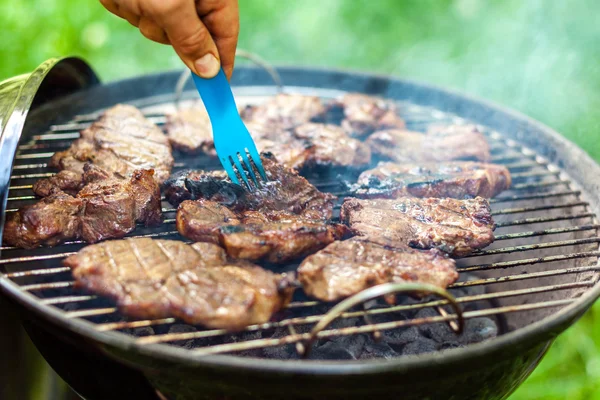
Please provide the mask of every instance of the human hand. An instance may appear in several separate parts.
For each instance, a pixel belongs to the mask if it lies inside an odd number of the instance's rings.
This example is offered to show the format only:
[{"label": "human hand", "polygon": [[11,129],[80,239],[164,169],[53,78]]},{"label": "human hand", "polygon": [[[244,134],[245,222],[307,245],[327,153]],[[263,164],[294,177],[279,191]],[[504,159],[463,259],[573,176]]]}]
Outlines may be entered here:
[{"label": "human hand", "polygon": [[137,27],[144,36],[154,41],[165,44],[170,44],[185,64],[203,78],[213,78],[222,66],[226,75],[230,78],[233,68],[239,30],[238,0],[99,0],[106,9]]}]

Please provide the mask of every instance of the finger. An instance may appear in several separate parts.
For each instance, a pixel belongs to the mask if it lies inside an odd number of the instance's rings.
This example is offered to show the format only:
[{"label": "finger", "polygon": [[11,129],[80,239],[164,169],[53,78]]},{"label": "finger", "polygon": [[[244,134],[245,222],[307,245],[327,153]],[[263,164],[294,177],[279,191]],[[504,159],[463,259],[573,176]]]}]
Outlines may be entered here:
[{"label": "finger", "polygon": [[140,19],[139,15],[130,11],[125,7],[121,7],[116,1],[112,0],[100,0],[100,1],[106,9],[115,15],[124,19],[128,21],[132,25],[137,27],[139,23],[139,19]]},{"label": "finger", "polygon": [[100,2],[107,10],[115,15],[120,17],[119,12],[118,14],[119,8],[118,4],[115,1],[111,0],[100,0]]},{"label": "finger", "polygon": [[197,10],[203,22],[210,32],[217,47],[221,62],[221,66],[229,79],[233,69],[235,58],[235,53],[237,45],[239,32],[239,12],[237,0],[205,0],[197,2]]},{"label": "finger", "polygon": [[152,5],[145,15],[151,16],[157,24],[164,29],[170,42],[177,53],[186,65],[200,76],[206,78],[212,78],[219,72],[220,66],[218,51],[210,33],[199,17],[192,1],[183,2],[160,2]]},{"label": "finger", "polygon": [[156,42],[164,44],[170,44],[169,40],[165,31],[152,20],[146,17],[141,17],[139,23],[138,27],[141,33],[147,38]]}]

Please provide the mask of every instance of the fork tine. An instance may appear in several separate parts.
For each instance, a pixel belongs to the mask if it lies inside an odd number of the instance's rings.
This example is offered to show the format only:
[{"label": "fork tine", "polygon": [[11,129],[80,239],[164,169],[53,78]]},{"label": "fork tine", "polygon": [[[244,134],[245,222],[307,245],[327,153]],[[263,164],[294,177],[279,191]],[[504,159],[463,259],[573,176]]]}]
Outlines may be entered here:
[{"label": "fork tine", "polygon": [[[229,83],[222,68],[214,78],[204,79],[192,72],[192,78],[209,116],[213,132],[214,145],[220,160],[231,181],[239,185],[239,177],[240,175],[250,192],[254,189],[249,182],[248,174],[257,188],[260,182],[257,178],[253,168],[252,162],[264,181],[268,180],[257,149],[250,133],[241,118]],[[237,168],[238,177],[233,168]]]},{"label": "fork tine", "polygon": [[240,162],[237,154],[236,154],[232,157],[230,157],[235,165],[247,188],[248,188],[251,192],[252,188],[249,183],[247,177],[247,173],[245,169],[242,166]]},{"label": "fork tine", "polygon": [[257,188],[259,187],[259,183],[253,170],[252,165],[249,160],[246,152],[245,150],[241,153],[240,153],[246,168],[249,172],[249,174]]},{"label": "fork tine", "polygon": [[257,150],[255,145],[251,145],[253,146],[249,146],[245,149],[248,151],[250,157],[257,169],[259,173],[264,181],[268,181],[268,179],[265,173],[260,156]]},{"label": "fork tine", "polygon": [[220,160],[223,167],[226,171],[228,176],[232,182],[239,185],[240,184],[231,163],[229,159],[225,157],[221,157]]}]

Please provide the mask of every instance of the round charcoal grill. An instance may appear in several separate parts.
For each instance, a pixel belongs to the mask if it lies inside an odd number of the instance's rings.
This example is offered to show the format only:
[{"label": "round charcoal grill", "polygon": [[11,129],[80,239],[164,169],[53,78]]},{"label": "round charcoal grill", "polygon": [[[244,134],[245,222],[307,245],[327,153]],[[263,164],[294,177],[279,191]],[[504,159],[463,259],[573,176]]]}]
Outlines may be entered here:
[{"label": "round charcoal grill", "polygon": [[[87,399],[114,397],[141,398],[294,398],[337,399],[392,398],[505,398],[530,374],[555,337],[586,311],[600,294],[597,214],[600,202],[597,178],[600,168],[582,151],[539,123],[488,103],[429,86],[392,78],[338,71],[280,67],[278,71],[286,90],[332,98],[346,92],[360,92],[396,99],[409,130],[422,130],[432,123],[478,124],[489,140],[494,162],[508,166],[514,179],[512,188],[491,201],[497,231],[494,244],[458,262],[461,279],[450,287],[463,313],[456,314],[444,298],[428,297],[419,301],[408,297],[392,307],[370,300],[345,312],[328,326],[314,330],[315,324],[330,316],[333,305],[317,302],[298,295],[285,311],[270,323],[250,327],[234,335],[221,330],[187,326],[171,318],[156,320],[130,320],[121,315],[110,301],[72,288],[73,280],[60,260],[85,246],[79,242],[30,250],[2,247],[0,255],[0,289],[22,310],[26,329],[48,362],[77,392]],[[136,78],[102,85],[84,63],[75,59],[48,62],[29,77],[17,98],[7,89],[0,105],[12,112],[2,121],[0,190],[8,199],[2,215],[36,201],[30,187],[37,179],[54,174],[46,165],[53,152],[67,148],[102,110],[123,101],[140,107],[151,121],[161,125],[179,97],[173,89],[178,85],[183,89],[182,102],[198,98],[190,83],[185,85],[176,72]],[[371,352],[368,358],[346,359],[357,337],[374,349],[395,332],[418,332],[417,342],[430,343],[440,331],[461,345],[403,351],[410,341],[394,348],[395,354]],[[232,82],[238,103],[256,104],[279,90],[262,68],[238,67]],[[155,229],[139,227],[130,235],[182,240],[174,226],[175,209],[163,201],[163,224]],[[338,172],[319,171],[309,178],[320,189],[344,197],[345,186]],[[475,343],[464,346],[463,336],[469,334],[469,321],[492,323],[495,338],[480,336]],[[219,168],[213,159],[177,155],[175,168]],[[319,357],[320,347],[342,342],[342,348]],[[464,319],[467,331],[461,336],[453,332]],[[310,354],[307,344],[315,338]]]}]

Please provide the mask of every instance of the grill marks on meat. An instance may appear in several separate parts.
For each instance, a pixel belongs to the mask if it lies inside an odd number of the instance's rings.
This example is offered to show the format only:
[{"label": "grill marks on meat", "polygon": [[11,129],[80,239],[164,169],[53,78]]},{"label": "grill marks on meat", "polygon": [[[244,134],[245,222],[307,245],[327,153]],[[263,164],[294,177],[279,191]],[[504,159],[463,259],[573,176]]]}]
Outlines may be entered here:
[{"label": "grill marks on meat", "polygon": [[188,323],[202,325],[209,328],[221,328],[231,330],[238,330],[248,325],[268,322],[273,314],[282,308],[290,301],[293,291],[287,276],[275,274],[247,262],[228,262],[222,249],[210,243],[197,243],[190,245],[178,241],[156,240],[148,237],[105,242],[87,247],[64,260],[64,264],[71,269],[76,282],[76,286],[112,298],[123,313],[131,317],[149,319],[172,317],[179,318]]},{"label": "grill marks on meat", "polygon": [[172,146],[177,149],[187,153],[204,153],[216,156],[210,120],[207,111],[202,107],[192,107],[194,108],[180,110],[173,113],[167,114],[165,128],[167,132],[167,136]]},{"label": "grill marks on meat", "polygon": [[442,199],[428,198],[424,199],[410,198],[400,198],[393,200],[372,200],[346,199],[341,209],[341,220],[346,222],[354,233],[372,242],[386,246],[395,247],[406,245],[422,249],[437,248],[455,257],[462,257],[487,246],[494,241],[493,231],[495,227],[487,200],[479,197],[470,200]]},{"label": "grill marks on meat", "polygon": [[336,301],[355,294],[372,286],[390,282],[417,282],[429,284],[444,288],[456,281],[458,277],[454,261],[437,249],[425,250],[418,250],[409,248],[389,249],[374,243],[363,241],[357,238],[344,241],[337,241],[305,259],[298,268],[298,279],[308,295],[324,301]]},{"label": "grill marks on meat", "polygon": [[88,128],[81,132],[81,137],[72,144],[70,148],[64,151],[55,153],[51,159],[49,165],[62,170],[68,170],[78,173],[83,173],[83,166],[89,162],[108,172],[118,174],[125,177],[131,176],[135,170],[144,169],[152,169],[156,172],[154,178],[160,183],[167,179],[173,165],[173,159],[170,146],[167,138],[157,126],[145,118],[140,110],[132,106],[126,105],[116,105],[108,110]]},{"label": "grill marks on meat", "polygon": [[310,121],[322,121],[327,110],[321,99],[316,96],[311,96],[296,94],[279,94],[259,105],[246,107],[241,113],[242,118],[246,121],[250,121],[259,122],[269,126],[275,125],[282,129],[288,129]]},{"label": "grill marks on meat", "polygon": [[67,240],[82,239],[90,243],[111,238],[120,238],[135,229],[136,222],[142,223],[148,226],[159,224],[161,219],[160,191],[151,171],[145,170],[134,171],[129,180],[115,175],[110,175],[88,163],[81,181],[82,190],[74,197],[53,187],[52,193],[35,204],[24,207],[14,213],[8,215],[4,233],[4,242],[9,245],[26,248],[33,248],[42,245],[54,246]]},{"label": "grill marks on meat", "polygon": [[350,134],[355,137],[363,138],[377,130],[386,129],[405,129],[405,121],[399,116],[396,104],[392,101],[373,96],[356,93],[350,93],[345,95],[334,103],[331,108],[332,110],[343,113],[343,118],[340,125]]},{"label": "grill marks on meat", "polygon": [[413,164],[398,164],[390,162],[382,162],[375,168],[364,172],[359,176],[354,195],[363,198],[394,198],[407,196],[422,197],[447,197],[461,199],[479,196],[490,198],[509,188],[511,184],[511,177],[507,168],[501,165],[472,162],[456,162]]},{"label": "grill marks on meat", "polygon": [[196,171],[183,172],[167,182],[164,187],[168,200],[175,206],[179,205],[182,199],[206,199],[218,202],[233,210],[238,211],[252,210],[257,211],[284,211],[310,219],[327,220],[331,218],[335,196],[320,191],[295,171],[278,163],[274,156],[268,153],[262,153],[261,158],[265,172],[269,180],[254,192],[249,192],[228,180],[223,173]]},{"label": "grill marks on meat", "polygon": [[489,146],[484,136],[475,126],[470,125],[438,127],[425,134],[404,130],[384,130],[373,133],[366,141],[374,154],[390,160],[403,163],[426,162],[439,162],[460,160],[488,162],[490,158]]},{"label": "grill marks on meat", "polygon": [[335,240],[343,237],[347,230],[344,226],[311,219],[281,211],[233,211],[229,208],[216,202],[207,200],[185,201],[178,208],[176,219],[178,231],[184,236],[194,241],[220,244],[231,257],[255,261],[261,260],[273,263],[282,263],[306,256],[322,248]]}]

